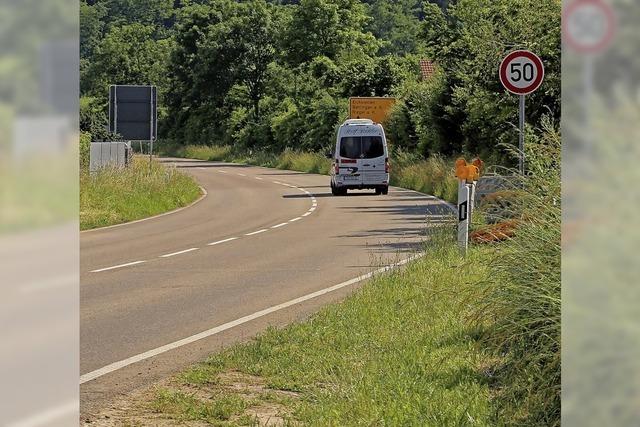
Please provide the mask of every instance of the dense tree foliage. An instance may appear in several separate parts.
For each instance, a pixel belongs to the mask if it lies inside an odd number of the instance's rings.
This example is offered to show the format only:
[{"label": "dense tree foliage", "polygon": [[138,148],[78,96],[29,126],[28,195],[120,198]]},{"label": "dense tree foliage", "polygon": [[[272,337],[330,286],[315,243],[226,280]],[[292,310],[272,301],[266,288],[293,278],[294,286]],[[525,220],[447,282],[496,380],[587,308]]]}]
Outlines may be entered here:
[{"label": "dense tree foliage", "polygon": [[[528,99],[527,121],[534,126],[545,112],[559,118],[560,80],[560,0],[460,0],[456,1],[390,0],[250,0],[244,1],[222,0],[81,0],[81,32],[82,92],[92,100],[81,104],[93,109],[105,103],[108,84],[157,84],[161,98],[161,136],[186,144],[235,144],[254,149],[280,150],[291,148],[321,151],[332,144],[336,125],[347,117],[349,96],[394,96],[399,100],[385,126],[394,148],[429,156],[436,153],[448,155],[464,152],[492,157],[494,161],[507,161],[503,144],[516,142],[517,98],[504,92],[497,78],[497,68],[504,54],[516,48],[528,48],[541,55],[546,67],[546,78],[542,88]],[[428,59],[437,64],[437,73],[426,80],[420,76],[419,59]]]}]

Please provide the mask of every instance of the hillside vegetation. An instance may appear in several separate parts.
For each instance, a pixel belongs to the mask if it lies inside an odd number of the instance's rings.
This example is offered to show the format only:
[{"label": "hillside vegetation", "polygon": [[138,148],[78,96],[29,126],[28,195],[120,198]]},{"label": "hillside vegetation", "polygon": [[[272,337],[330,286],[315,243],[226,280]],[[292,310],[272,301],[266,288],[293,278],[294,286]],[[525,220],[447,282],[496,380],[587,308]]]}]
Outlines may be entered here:
[{"label": "hillside vegetation", "polygon": [[[104,130],[108,84],[156,84],[160,94],[160,137],[184,145],[228,145],[249,150],[266,150],[278,153],[287,150],[324,152],[332,143],[336,125],[346,119],[349,96],[395,96],[399,100],[385,125],[392,147],[424,158],[432,156],[480,155],[494,164],[514,165],[504,145],[517,144],[517,97],[505,93],[497,78],[498,65],[507,52],[516,48],[529,48],[541,56],[547,70],[542,88],[527,98],[527,122],[536,127],[544,113],[559,119],[560,69],[560,2],[556,0],[432,1],[410,0],[332,0],[242,1],[220,0],[132,2],[127,0],[81,0],[81,86],[83,97],[80,125],[97,139]],[[426,59],[436,64],[436,74],[423,79],[419,69],[419,59]]]}]

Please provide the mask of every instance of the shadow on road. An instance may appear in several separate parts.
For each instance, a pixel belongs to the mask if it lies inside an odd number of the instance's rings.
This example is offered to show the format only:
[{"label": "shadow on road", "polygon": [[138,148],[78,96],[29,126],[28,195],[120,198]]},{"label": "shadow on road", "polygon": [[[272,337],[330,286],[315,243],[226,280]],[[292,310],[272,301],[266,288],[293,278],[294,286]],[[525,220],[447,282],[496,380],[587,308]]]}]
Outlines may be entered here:
[{"label": "shadow on road", "polygon": [[[374,205],[364,206],[353,204],[336,208],[349,213],[351,217],[356,218],[360,215],[381,215],[379,227],[333,236],[336,239],[351,239],[346,246],[355,246],[366,247],[369,252],[377,254],[409,253],[421,250],[431,231],[437,227],[455,224],[454,212],[446,205],[434,197],[413,193],[415,196],[408,192],[395,192],[386,197],[378,197]],[[379,242],[371,244],[372,239]]]},{"label": "shadow on road", "polygon": [[300,172],[286,172],[282,173],[263,173],[259,175],[266,176],[284,176],[303,175],[308,175],[308,173]]},{"label": "shadow on road", "polygon": [[[362,196],[381,197],[374,194],[376,193],[354,193],[347,196],[334,196],[329,192],[327,193],[310,193],[315,197],[319,198],[330,197],[338,197],[346,199],[353,196],[355,197]],[[295,195],[283,195],[282,198],[305,198],[309,196],[305,194]],[[306,188],[311,188],[309,187],[303,187]]]}]

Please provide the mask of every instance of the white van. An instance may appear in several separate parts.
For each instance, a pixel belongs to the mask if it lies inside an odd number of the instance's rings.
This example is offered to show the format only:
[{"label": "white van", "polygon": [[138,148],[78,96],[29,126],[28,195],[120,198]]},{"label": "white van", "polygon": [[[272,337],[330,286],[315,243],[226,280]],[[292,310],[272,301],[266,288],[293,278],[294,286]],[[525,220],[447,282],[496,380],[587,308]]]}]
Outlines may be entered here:
[{"label": "white van", "polygon": [[331,187],[333,195],[346,195],[349,189],[375,189],[376,194],[388,194],[389,178],[389,164],[388,149],[385,135],[382,125],[367,119],[348,119],[338,129],[335,149],[332,157],[333,165],[331,172]]}]

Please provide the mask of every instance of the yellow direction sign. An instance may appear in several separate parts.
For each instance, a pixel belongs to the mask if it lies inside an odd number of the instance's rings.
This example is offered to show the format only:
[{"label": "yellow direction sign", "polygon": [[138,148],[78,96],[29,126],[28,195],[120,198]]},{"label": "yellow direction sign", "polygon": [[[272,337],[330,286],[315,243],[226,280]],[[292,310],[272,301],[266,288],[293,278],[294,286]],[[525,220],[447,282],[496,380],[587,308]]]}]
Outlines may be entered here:
[{"label": "yellow direction sign", "polygon": [[351,97],[349,100],[349,110],[351,119],[370,119],[376,123],[380,123],[384,122],[395,102],[395,98],[387,97]]}]

